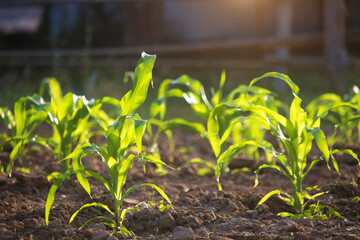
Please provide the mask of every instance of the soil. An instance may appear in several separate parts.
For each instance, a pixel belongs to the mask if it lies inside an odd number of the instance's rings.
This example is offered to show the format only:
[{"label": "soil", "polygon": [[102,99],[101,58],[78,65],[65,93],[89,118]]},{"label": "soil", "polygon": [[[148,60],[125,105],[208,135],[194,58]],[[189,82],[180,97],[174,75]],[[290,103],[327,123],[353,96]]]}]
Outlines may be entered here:
[{"label": "soil", "polygon": [[[118,233],[113,234],[110,228],[105,226],[98,221],[92,221],[82,229],[78,229],[87,220],[100,215],[107,215],[104,210],[96,207],[88,208],[80,212],[72,224],[68,224],[72,214],[84,204],[96,201],[112,206],[112,200],[106,189],[99,183],[91,179],[92,200],[73,178],[65,181],[58,191],[50,215],[49,227],[45,225],[44,215],[46,198],[51,185],[45,174],[61,170],[60,165],[48,151],[29,151],[22,160],[16,160],[13,176],[9,178],[4,174],[0,175],[0,239],[136,239],[277,239],[360,239],[360,204],[352,200],[360,195],[358,162],[346,155],[336,155],[341,176],[334,170],[328,170],[326,163],[319,164],[312,170],[303,183],[304,187],[318,186],[318,191],[328,192],[310,203],[317,203],[334,209],[344,217],[332,217],[328,220],[312,219],[304,219],[294,220],[277,216],[281,212],[293,210],[275,195],[255,211],[254,208],[260,199],[271,190],[279,189],[291,193],[290,181],[274,170],[263,171],[259,177],[260,185],[254,188],[254,172],[241,172],[221,176],[223,191],[219,191],[214,176],[198,176],[197,171],[201,166],[194,165],[178,170],[168,170],[168,174],[164,176],[157,175],[153,164],[146,164],[146,173],[143,172],[142,162],[136,161],[129,172],[125,188],[142,183],[152,183],[161,187],[172,201],[173,209],[159,211],[160,197],[153,189],[146,187],[135,190],[126,200],[124,207],[134,207],[137,203],[145,202],[140,211],[127,213],[124,225],[136,235],[128,237]],[[206,142],[187,132],[175,131],[177,150],[184,146],[194,150],[185,154],[178,151],[170,151],[165,139],[161,139],[159,144],[163,160],[176,169],[195,156],[208,160],[215,161],[211,151]],[[103,176],[107,176],[106,168],[98,157],[90,155],[83,160],[86,169],[93,170]],[[9,152],[2,152],[0,158],[3,166],[7,164]],[[30,173],[15,172],[16,167],[30,168]],[[250,162],[248,166],[254,170],[258,164]],[[316,158],[316,152],[310,154],[310,159]],[[359,154],[359,147],[353,149]]]}]

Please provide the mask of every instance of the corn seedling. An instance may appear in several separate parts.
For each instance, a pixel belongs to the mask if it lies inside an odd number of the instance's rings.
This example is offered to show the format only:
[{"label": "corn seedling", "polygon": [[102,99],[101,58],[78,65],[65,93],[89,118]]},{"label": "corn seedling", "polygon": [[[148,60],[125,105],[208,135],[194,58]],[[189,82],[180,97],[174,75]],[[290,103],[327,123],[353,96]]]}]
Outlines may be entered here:
[{"label": "corn seedling", "polygon": [[[47,114],[47,121],[51,126],[53,130],[53,136],[48,141],[52,147],[56,158],[61,161],[63,173],[70,169],[70,159],[63,159],[70,154],[72,150],[72,146],[76,143],[83,143],[87,142],[91,135],[90,129],[91,125],[88,123],[89,113],[86,106],[94,106],[94,100],[89,101],[83,96],[78,96],[72,93],[68,93],[63,97],[59,82],[53,78],[44,80],[40,88],[39,95],[35,94],[29,99],[36,110]],[[47,85],[49,86],[49,94],[51,99],[50,102],[45,102],[42,96],[43,96]]]},{"label": "corn seedling", "polygon": [[[275,136],[280,139],[285,147],[286,154],[276,152],[272,147],[263,148],[272,153],[281,166],[273,164],[263,164],[255,171],[255,188],[258,184],[258,175],[260,171],[266,168],[270,168],[278,170],[289,179],[292,185],[293,193],[292,195],[286,192],[279,190],[275,190],[270,192],[263,197],[258,204],[257,207],[269,199],[272,195],[277,195],[289,205],[293,207],[296,214],[303,214],[305,207],[309,201],[325,193],[318,193],[312,196],[305,190],[303,190],[302,184],[304,179],[316,164],[323,160],[329,163],[330,155],[334,153],[330,151],[324,134],[320,127],[320,120],[322,115],[310,118],[306,112],[300,106],[302,100],[298,96],[299,88],[288,76],[277,73],[268,73],[251,81],[249,85],[250,87],[258,81],[268,77],[274,77],[282,80],[290,86],[294,98],[291,104],[289,112],[289,119],[265,106],[257,105],[244,106],[244,107],[239,106],[242,111],[249,111],[258,116],[252,121],[258,121]],[[310,165],[307,168],[307,156],[311,149],[314,139],[319,149],[323,155],[321,158],[311,161]],[[335,169],[339,172],[335,159],[333,158],[333,164]],[[289,213],[281,213],[285,216]]]},{"label": "corn seedling", "polygon": [[[0,151],[5,144],[12,144],[12,150],[10,154],[10,159],[8,164],[6,168],[6,171],[10,177],[12,171],[15,159],[19,157],[21,158],[25,152],[25,145],[30,142],[35,142],[42,145],[47,147],[45,140],[40,137],[36,136],[32,136],[32,134],[39,124],[46,120],[46,114],[42,112],[38,112],[33,109],[27,109],[26,105],[29,101],[29,97],[23,97],[16,102],[14,106],[14,111],[13,113],[6,108],[0,108],[0,116],[2,120],[6,126],[11,132],[11,136],[8,136],[5,134],[2,135],[2,142],[0,146]],[[0,163],[0,169],[3,173],[3,167]]]},{"label": "corn seedling", "polygon": [[[196,80],[184,75],[175,80],[168,79],[163,81],[160,86],[158,94],[158,99],[151,104],[150,114],[151,122],[156,116],[160,116],[160,120],[155,120],[160,130],[164,129],[169,130],[176,128],[180,128],[190,130],[207,139],[210,143],[216,157],[218,158],[220,152],[216,149],[220,147],[222,153],[227,149],[227,145],[240,144],[247,140],[252,140],[263,143],[263,145],[268,145],[264,139],[265,131],[260,124],[255,129],[254,122],[250,129],[247,121],[235,121],[240,118],[242,113],[233,107],[225,107],[236,105],[240,102],[248,101],[267,106],[272,109],[277,109],[281,104],[272,97],[272,92],[266,89],[258,87],[249,88],[248,86],[241,85],[233,90],[223,98],[223,87],[226,79],[225,72],[222,72],[218,90],[212,89],[212,98],[208,100],[203,86],[200,81]],[[166,110],[166,99],[171,97],[182,98],[192,107],[194,114],[208,121],[207,131],[198,123],[188,122],[182,119],[175,119],[164,121]],[[258,159],[259,157],[257,147],[250,144],[246,144],[241,149],[244,154],[250,157]],[[215,146],[217,145],[212,138],[209,132],[214,130],[221,136],[227,131],[226,135],[222,138],[221,146]],[[213,170],[217,168],[217,166],[200,159],[194,159],[188,162],[202,164]],[[230,160],[227,160],[225,166],[221,168],[223,173]],[[210,130],[215,126],[211,122],[216,122],[216,129]],[[234,158],[236,154],[233,154],[230,159]],[[169,88],[174,85],[176,88]],[[237,155],[241,152],[237,151]],[[231,131],[228,127],[231,126]],[[158,131],[158,134],[163,131]]]},{"label": "corn seedling", "polygon": [[[351,92],[343,98],[335,93],[327,93],[320,96],[311,101],[306,108],[310,116],[314,117],[318,115],[325,114],[324,118],[330,122],[335,125],[341,124],[341,127],[337,130],[341,133],[343,142],[352,143],[360,142],[360,121],[347,121],[355,115],[360,115],[360,94],[358,86],[354,86]],[[358,129],[357,130],[357,134],[354,134],[354,130]],[[333,144],[338,140],[335,138]],[[343,124],[341,123],[347,122],[347,124]]]},{"label": "corn seedling", "polygon": [[335,210],[333,208],[324,206],[319,204],[319,202],[315,203],[317,204],[311,204],[308,209],[304,210],[305,211],[301,214],[296,215],[290,214],[285,215],[297,220],[301,218],[303,218],[313,220],[328,220],[332,217],[336,217],[343,218],[343,216]]},{"label": "corn seedling", "polygon": [[[120,104],[122,113],[113,124],[106,126],[93,110],[88,106],[91,116],[97,120],[105,132],[105,136],[107,143],[105,148],[92,144],[86,144],[76,147],[72,153],[65,158],[69,159],[73,159],[72,163],[73,169],[66,172],[56,179],[49,192],[46,204],[46,210],[45,214],[46,224],[48,224],[50,209],[54,200],[55,192],[66,178],[72,174],[76,174],[77,178],[84,189],[91,195],[90,186],[85,174],[93,177],[102,183],[110,193],[113,200],[113,211],[107,206],[101,203],[94,202],[83,206],[70,217],[70,224],[81,210],[88,207],[97,206],[106,210],[113,218],[105,216],[98,216],[87,221],[82,227],[92,220],[99,219],[107,220],[103,224],[110,226],[116,231],[129,235],[134,234],[122,225],[125,216],[129,209],[124,209],[122,205],[125,197],[139,187],[144,186],[149,186],[153,188],[171,205],[170,200],[161,188],[153,184],[145,183],[133,186],[124,191],[124,187],[129,169],[136,158],[149,162],[166,166],[165,163],[149,154],[142,152],[142,140],[146,127],[146,121],[141,119],[138,114],[134,113],[139,106],[144,102],[151,79],[151,74],[155,59],[155,55],[148,55],[143,53],[142,57],[139,62],[135,70],[134,82],[133,89],[130,91],[121,99]],[[94,152],[101,156],[107,167],[108,174],[110,175],[110,184],[106,179],[94,172],[85,170],[81,162],[82,156],[90,152]],[[136,145],[137,154],[135,155],[128,152],[131,145]]]}]

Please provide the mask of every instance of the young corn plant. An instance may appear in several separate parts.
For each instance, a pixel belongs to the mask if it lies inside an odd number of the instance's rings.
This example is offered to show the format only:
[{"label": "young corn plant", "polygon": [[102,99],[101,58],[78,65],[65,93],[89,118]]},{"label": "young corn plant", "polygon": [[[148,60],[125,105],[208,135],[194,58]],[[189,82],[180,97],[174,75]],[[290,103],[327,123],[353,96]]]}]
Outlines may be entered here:
[{"label": "young corn plant", "polygon": [[[53,136],[47,140],[52,147],[55,157],[62,162],[62,171],[65,172],[70,169],[70,160],[64,158],[71,153],[73,145],[77,143],[86,143],[91,136],[91,125],[88,121],[89,117],[90,116],[86,106],[94,107],[94,100],[89,101],[83,96],[78,96],[72,93],[68,93],[63,97],[59,82],[54,78],[49,78],[44,80],[40,88],[39,95],[34,94],[30,99],[34,109],[47,114],[47,121],[51,126],[53,130]],[[46,86],[49,87],[50,102],[45,102],[43,98]]]},{"label": "young corn plant", "polygon": [[[292,91],[294,98],[291,104],[288,118],[272,110],[265,106],[255,105],[240,107],[241,111],[250,111],[258,117],[252,121],[258,121],[277,138],[279,138],[285,147],[286,154],[276,152],[273,148],[269,147],[264,149],[272,153],[280,165],[270,164],[263,164],[255,171],[255,188],[258,184],[258,175],[260,171],[266,168],[276,169],[284,175],[290,180],[293,189],[292,194],[279,190],[271,191],[262,198],[257,205],[257,207],[269,199],[272,195],[277,195],[289,205],[294,208],[295,214],[303,214],[305,208],[309,201],[325,193],[318,193],[312,196],[303,188],[303,181],[316,164],[323,160],[327,162],[329,168],[330,155],[340,150],[330,151],[324,134],[320,127],[320,120],[322,115],[314,117],[309,117],[307,113],[302,109],[300,105],[302,101],[298,96],[299,88],[289,77],[283,74],[271,72],[264,75],[251,81],[249,85],[250,87],[258,81],[268,77],[272,77],[280,79],[289,85]],[[314,141],[323,155],[321,158],[311,161],[309,167],[307,156],[311,149]],[[335,158],[332,158],[334,167],[339,173]],[[281,213],[282,216],[291,216],[291,213]]]},{"label": "young corn plant", "polygon": [[[338,129],[341,134],[340,138],[334,139],[334,143],[340,140],[347,143],[356,143],[360,142],[360,121],[346,121],[356,115],[360,115],[360,94],[358,86],[354,86],[351,92],[343,98],[335,93],[327,93],[320,96],[311,101],[306,108],[310,116],[315,116],[325,114],[324,119],[335,125],[341,124],[342,127]],[[355,130],[357,130],[357,134],[353,134]],[[341,123],[347,122],[347,124],[343,124]]]},{"label": "young corn plant", "polygon": [[[6,126],[11,132],[11,136],[4,134],[1,136],[2,140],[0,146],[0,150],[2,151],[4,145],[9,144],[13,147],[9,157],[9,162],[6,168],[6,171],[11,178],[12,169],[13,169],[15,159],[23,157],[25,150],[25,146],[27,143],[34,142],[42,145],[48,147],[44,139],[35,135],[33,137],[33,133],[37,126],[46,120],[46,113],[36,111],[33,109],[29,109],[25,106],[29,101],[29,97],[24,97],[15,102],[13,114],[9,109],[5,108],[0,108],[0,116],[2,120]],[[0,162],[0,170],[2,173],[4,169]]]},{"label": "young corn plant", "polygon": [[220,176],[227,171],[228,166],[233,159],[248,147],[254,147],[259,148],[263,146],[255,141],[250,139],[246,139],[236,143],[230,145],[224,144],[230,135],[232,130],[237,123],[242,122],[248,120],[243,116],[234,116],[225,130],[221,130],[220,125],[219,117],[224,115],[224,111],[237,109],[237,107],[233,105],[223,104],[219,104],[212,110],[209,116],[207,123],[207,131],[208,129],[207,137],[210,143],[215,156],[217,161],[215,169],[215,176],[218,183],[218,189],[222,192],[222,187],[220,183]]},{"label": "young corn plant", "polygon": [[[212,113],[216,107],[220,106],[215,112],[218,130],[218,134],[223,135],[230,124],[233,130],[224,139],[221,143],[223,151],[230,144],[242,143],[246,140],[254,140],[261,141],[266,145],[264,138],[265,130],[259,124],[258,128],[248,128],[248,121],[232,121],[236,118],[243,114],[232,107],[223,107],[226,105],[237,105],[239,101],[244,101],[245,97],[250,101],[254,102],[261,105],[265,105],[272,109],[276,109],[280,106],[279,101],[276,101],[272,95],[272,92],[266,89],[258,87],[253,87],[249,89],[248,86],[241,85],[233,90],[227,95],[223,97],[223,88],[226,78],[224,71],[221,76],[218,91],[212,90],[212,96],[209,101],[206,95],[204,88],[200,81],[193,79],[186,75],[184,75],[175,80],[168,79],[163,81],[160,86],[158,93],[158,99],[152,103],[150,110],[150,115],[151,123],[155,123],[160,131],[157,132],[157,135],[163,132],[164,128],[168,131],[175,128],[180,128],[193,131],[202,137],[208,138],[206,130],[199,126],[203,123],[188,122],[180,118],[164,121],[167,107],[167,98],[182,98],[190,105],[195,115],[205,120],[209,120],[210,116],[215,117]],[[257,147],[248,145],[241,150],[249,157],[259,159]],[[207,166],[214,170],[216,167],[208,162],[197,158],[190,161],[189,163],[199,163]],[[160,120],[154,118],[159,116]]]},{"label": "young corn plant", "polygon": [[[66,159],[72,159],[72,165],[73,169],[66,172],[56,179],[49,192],[46,204],[45,217],[47,225],[48,223],[51,206],[53,204],[55,193],[64,180],[70,175],[75,174],[83,188],[91,195],[90,186],[85,174],[90,176],[101,182],[109,192],[113,200],[113,206],[109,206],[96,202],[84,205],[70,217],[70,224],[80,211],[85,208],[95,206],[103,208],[109,213],[111,217],[105,216],[98,216],[85,222],[83,226],[96,219],[101,219],[105,220],[104,224],[113,228],[114,231],[120,232],[126,235],[131,235],[134,233],[124,227],[122,223],[129,209],[123,208],[123,201],[129,194],[139,187],[148,186],[154,189],[172,206],[170,200],[161,188],[153,184],[145,183],[133,186],[124,191],[124,187],[127,177],[128,171],[136,158],[156,164],[167,166],[165,163],[149,154],[142,151],[142,140],[146,127],[146,121],[141,119],[139,115],[135,113],[136,109],[144,102],[151,79],[151,74],[156,56],[143,53],[142,57],[138,63],[135,73],[133,89],[126,94],[120,101],[121,109],[122,114],[110,125],[106,126],[93,110],[88,106],[88,110],[93,118],[97,120],[105,132],[106,143],[106,148],[92,144],[79,145]],[[110,182],[103,177],[94,172],[84,169],[81,160],[82,156],[90,152],[95,152],[102,158],[106,165],[108,173],[110,177]],[[136,154],[129,153],[132,145],[136,146]]]}]

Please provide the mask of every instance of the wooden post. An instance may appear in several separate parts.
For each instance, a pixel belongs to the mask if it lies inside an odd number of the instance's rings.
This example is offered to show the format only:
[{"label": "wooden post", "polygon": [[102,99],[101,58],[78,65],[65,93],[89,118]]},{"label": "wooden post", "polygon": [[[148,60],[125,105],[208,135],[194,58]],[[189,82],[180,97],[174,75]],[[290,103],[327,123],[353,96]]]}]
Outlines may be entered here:
[{"label": "wooden post", "polygon": [[330,73],[332,77],[332,86],[334,90],[337,90],[343,93],[348,91],[349,87],[349,80],[346,76],[347,70],[349,63],[349,59],[348,54],[346,48],[345,40],[346,26],[346,8],[344,0],[324,0],[324,53],[326,60],[327,64],[327,68]]},{"label": "wooden post", "polygon": [[[292,1],[290,0],[281,0],[278,2],[277,13],[276,32],[276,36],[281,39],[290,38],[292,33]],[[285,46],[280,46],[276,48],[276,52],[275,53],[277,58],[281,60],[285,60],[289,59],[290,55],[289,47]]]},{"label": "wooden post", "polygon": [[[283,39],[290,38],[292,33],[292,7],[293,3],[292,0],[277,0],[277,10],[275,36],[279,39]],[[279,46],[275,48],[274,57],[278,60],[285,62],[290,59],[290,52],[289,47],[284,45],[285,46]],[[288,70],[288,66],[285,64],[281,64],[277,66],[276,71],[287,75]],[[283,84],[276,79],[273,83],[273,87],[281,91],[285,90],[284,84]]]}]

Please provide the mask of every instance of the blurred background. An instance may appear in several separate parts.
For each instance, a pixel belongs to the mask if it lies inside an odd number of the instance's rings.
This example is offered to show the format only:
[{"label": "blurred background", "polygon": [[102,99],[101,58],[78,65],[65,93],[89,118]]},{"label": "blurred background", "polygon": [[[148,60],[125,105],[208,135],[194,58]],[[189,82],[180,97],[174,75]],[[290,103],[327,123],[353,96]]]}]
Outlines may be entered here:
[{"label": "blurred background", "polygon": [[[309,98],[328,92],[347,93],[352,85],[360,83],[360,0],[355,0],[0,0],[0,105],[10,105],[20,97],[36,92],[40,81],[45,77],[54,76],[60,81],[65,91],[71,91],[91,97],[100,97],[107,95],[120,98],[132,82],[123,83],[125,73],[134,69],[142,51],[158,55],[153,74],[155,88],[149,92],[151,99],[155,96],[160,82],[166,78],[176,78],[182,74],[187,74],[202,81],[207,87],[217,87],[222,69],[226,70],[227,76],[226,86],[228,90],[239,84],[248,84],[250,80],[269,71],[278,71],[289,75],[300,88],[302,97]],[[267,87],[281,94],[285,88],[276,81],[269,81]]]}]

